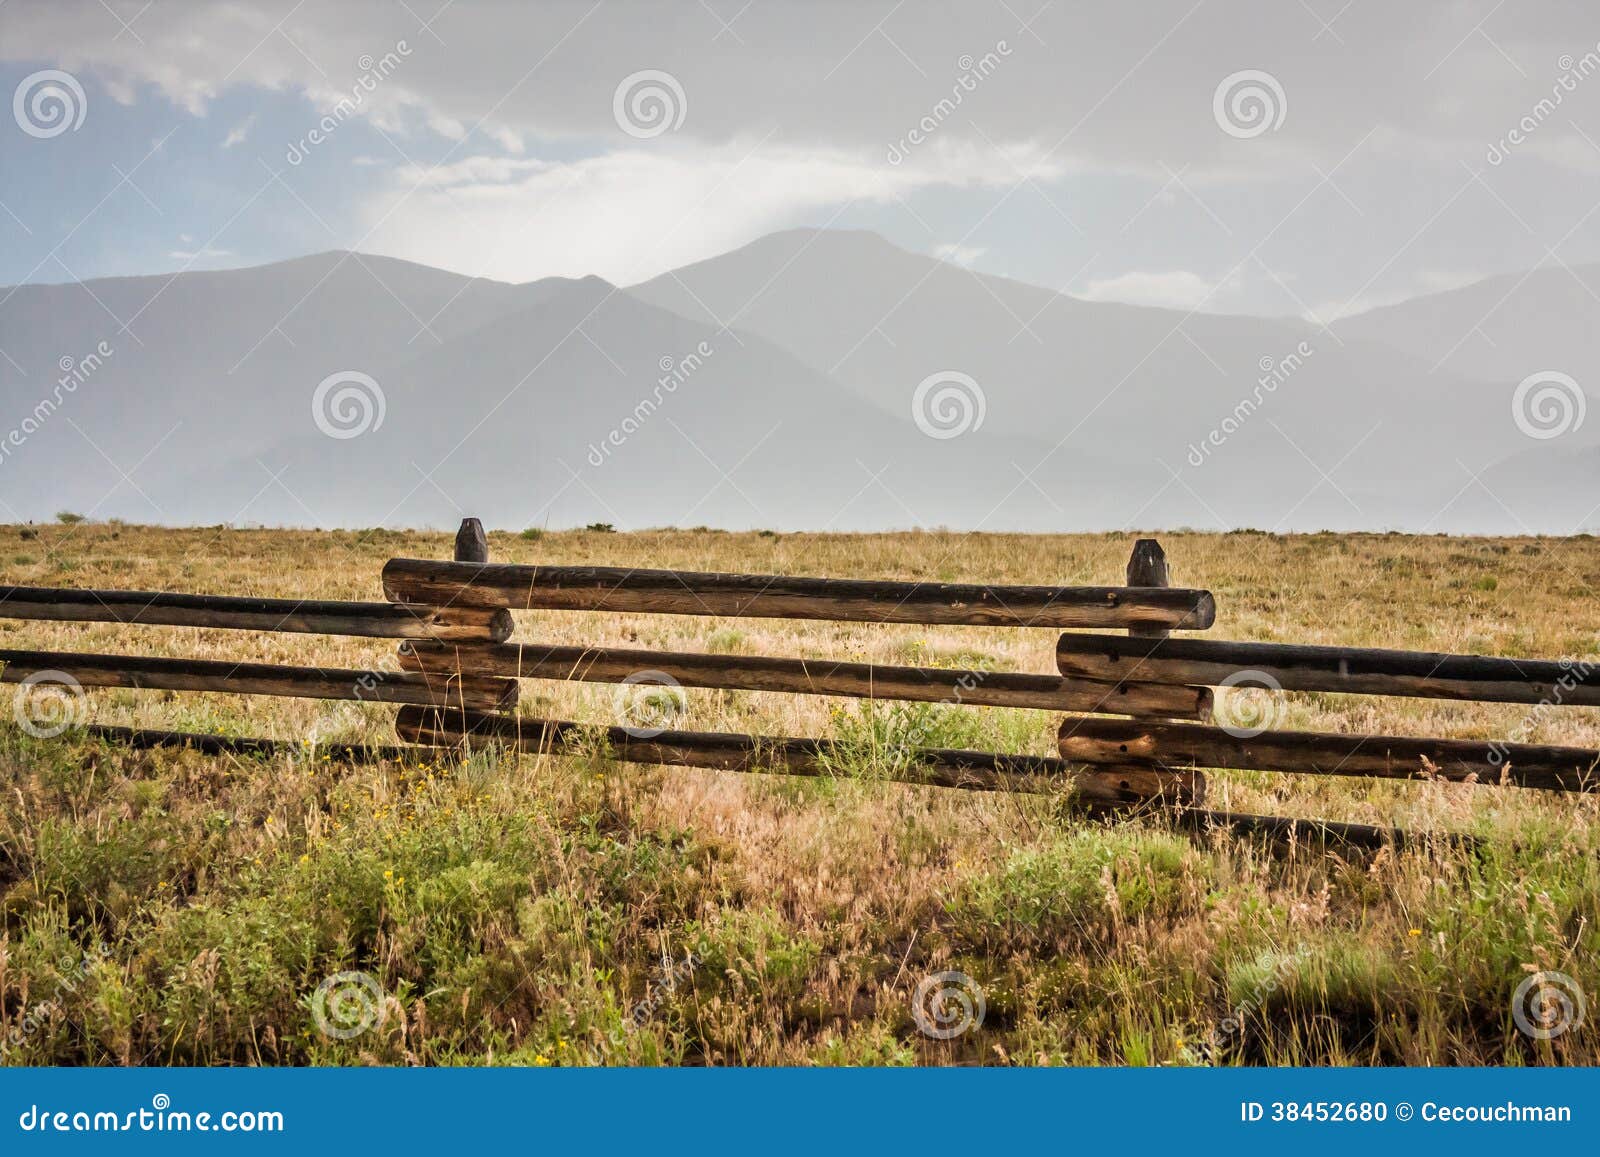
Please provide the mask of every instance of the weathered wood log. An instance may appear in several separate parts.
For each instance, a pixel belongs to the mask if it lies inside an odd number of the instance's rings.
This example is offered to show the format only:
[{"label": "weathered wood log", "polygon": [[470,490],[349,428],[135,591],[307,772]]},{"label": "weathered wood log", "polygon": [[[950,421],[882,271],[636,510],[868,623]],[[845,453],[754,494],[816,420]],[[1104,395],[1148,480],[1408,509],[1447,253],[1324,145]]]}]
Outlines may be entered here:
[{"label": "weathered wood log", "polygon": [[1058,644],[1058,667],[1065,676],[1115,682],[1126,678],[1143,682],[1219,685],[1241,674],[1252,676],[1252,685],[1262,685],[1262,675],[1289,691],[1319,691],[1503,702],[1585,706],[1600,706],[1600,664],[1564,661],[1530,660],[1349,647],[1292,645],[1185,638],[1138,639],[1096,634],[1064,634]]},{"label": "weathered wood log", "polygon": [[240,755],[260,757],[307,755],[314,752],[317,758],[340,764],[368,764],[384,762],[414,762],[425,759],[434,759],[447,754],[447,749],[413,745],[370,745],[335,743],[308,744],[294,741],[106,725],[87,725],[81,731],[88,737],[141,750],[174,747],[194,750],[209,755]]},{"label": "weathered wood log", "polygon": [[73,622],[105,622],[340,635],[360,637],[505,641],[515,626],[508,610],[473,606],[443,607],[387,602],[356,602],[242,597],[159,592],[0,586],[0,618]]},{"label": "weathered wood log", "polygon": [[878,665],[850,662],[534,644],[458,645],[417,643],[402,649],[402,668],[433,673],[618,683],[646,671],[660,673],[684,686],[1085,712],[1209,719],[1211,690],[1126,683],[1120,686],[1065,679],[1061,676]]},{"label": "weathered wood log", "polygon": [[[138,749],[181,747],[210,755],[295,756],[314,750],[318,758],[341,764],[405,763],[448,758],[456,746],[320,744],[314,748],[292,741],[92,724],[82,729],[86,736]],[[1419,840],[1441,838],[1452,843],[1473,842],[1472,837],[1449,834],[1439,837],[1426,834],[1418,838],[1403,830],[1334,821],[1290,819],[1237,813],[1184,809],[1170,813],[1171,823],[1182,829],[1200,832],[1220,827],[1242,836],[1264,835],[1282,842],[1328,842],[1373,849],[1391,844],[1402,847]],[[1096,807],[1084,801],[1091,811],[1124,811],[1126,806]]]},{"label": "weathered wood log", "polygon": [[1122,627],[1141,625],[1200,629],[1212,625],[1215,605],[1209,592],[1174,588],[1003,586],[856,580],[600,567],[452,563],[396,558],[384,565],[383,584],[386,596],[396,601],[544,609],[963,625],[1062,627]]},{"label": "weathered wood log", "polygon": [[71,679],[81,686],[213,692],[497,709],[515,705],[518,685],[514,681],[436,676],[418,673],[308,667],[195,659],[11,650],[0,650],[0,683],[20,683],[35,675]]},{"label": "weathered wood log", "polygon": [[1214,828],[1227,830],[1237,836],[1265,836],[1279,843],[1308,844],[1336,844],[1373,851],[1388,846],[1400,849],[1437,843],[1474,850],[1482,843],[1475,837],[1461,833],[1410,832],[1404,829],[1330,820],[1292,818],[1220,811],[1184,809],[1171,813],[1174,826],[1199,833]]},{"label": "weathered wood log", "polygon": [[[664,730],[644,738],[622,727],[587,727],[571,722],[522,718],[497,713],[404,707],[397,714],[396,729],[401,739],[438,746],[500,744],[523,752],[569,754],[603,750],[623,762],[688,766],[744,772],[771,771],[803,776],[831,776],[861,753],[837,740]],[[1137,790],[1125,790],[1085,780],[1072,765],[1056,758],[953,749],[917,748],[896,780],[944,787],[1001,791],[1055,791],[1069,788],[1085,805],[1118,808],[1148,802],[1150,784],[1140,783]],[[1152,783],[1171,779],[1159,770],[1142,772]]]},{"label": "weathered wood log", "polygon": [[[456,746],[320,744],[313,748],[293,741],[90,724],[81,730],[89,737],[138,749],[185,747],[208,755],[295,756],[314,750],[318,758],[341,764],[370,764],[384,762],[410,762],[448,758]],[[1391,844],[1402,846],[1416,839],[1403,830],[1320,820],[1300,820],[1235,813],[1185,809],[1171,813],[1171,821],[1183,830],[1202,831],[1222,827],[1239,836],[1264,835],[1282,842],[1337,842],[1368,849]],[[1441,837],[1452,842],[1465,841],[1472,837],[1449,835]],[[1121,807],[1089,810],[1126,810]]]},{"label": "weathered wood log", "polygon": [[1600,787],[1600,750],[1572,747],[1389,736],[1270,731],[1244,738],[1217,727],[1079,717],[1063,721],[1058,744],[1064,758],[1085,763],[1140,764],[1174,771],[1198,767],[1397,779],[1434,779],[1568,791],[1593,791]]}]

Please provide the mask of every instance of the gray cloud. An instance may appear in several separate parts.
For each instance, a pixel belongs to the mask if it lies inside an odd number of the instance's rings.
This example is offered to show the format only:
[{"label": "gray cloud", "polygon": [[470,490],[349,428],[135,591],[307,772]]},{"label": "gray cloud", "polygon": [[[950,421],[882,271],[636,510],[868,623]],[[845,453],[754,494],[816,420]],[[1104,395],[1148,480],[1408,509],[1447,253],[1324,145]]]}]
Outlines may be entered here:
[{"label": "gray cloud", "polygon": [[[681,82],[691,104],[682,132],[712,143],[779,133],[785,143],[876,148],[896,140],[951,90],[966,61],[1007,46],[1009,53],[949,127],[964,136],[1035,140],[1081,163],[1159,172],[1159,161],[1253,171],[1298,156],[1335,157],[1380,124],[1395,135],[1478,156],[1510,106],[1554,77],[1560,56],[1593,50],[1600,26],[1584,5],[1440,2],[1399,5],[1178,0],[1136,5],[1079,5],[1031,0],[930,4],[769,3],[708,5],[615,3],[479,4],[458,0],[430,18],[428,4],[240,2],[223,6],[155,5],[124,30],[99,2],[50,3],[16,0],[6,8],[3,54],[10,59],[56,59],[94,69],[119,85],[152,84],[192,109],[238,83],[336,93],[359,59],[406,38],[415,51],[387,101],[416,103],[466,128],[623,139],[612,117],[612,97],[620,79],[644,68],[668,71]],[[1219,80],[1244,68],[1266,71],[1281,81],[1290,105],[1284,129],[1267,141],[1239,141],[1215,130],[1211,100]],[[1592,111],[1600,95],[1580,93],[1572,108]]]},{"label": "gray cloud", "polygon": [[[457,140],[450,173],[485,157],[528,156],[584,194],[599,220],[639,218],[658,233],[672,226],[645,197],[693,206],[706,187],[685,172],[724,173],[748,159],[754,167],[722,193],[739,197],[739,213],[717,203],[684,227],[708,236],[698,251],[667,245],[657,266],[630,271],[609,258],[604,235],[539,232],[453,267],[510,276],[581,272],[585,245],[597,253],[589,267],[617,278],[712,253],[836,203],[889,204],[923,189],[966,186],[985,193],[958,229],[916,221],[926,249],[975,252],[997,273],[1011,251],[993,232],[1019,232],[1024,203],[1046,199],[1062,256],[1021,274],[1089,293],[1120,278],[1142,290],[1230,287],[1203,306],[1329,316],[1426,290],[1431,284],[1535,265],[1600,258],[1587,181],[1600,164],[1600,80],[1583,77],[1551,104],[1565,74],[1600,59],[1600,21],[1583,3],[1440,0],[1400,5],[1358,0],[1173,0],[1137,5],[1081,5],[1049,0],[948,3],[499,3],[267,2],[139,7],[13,0],[0,11],[0,56],[87,70],[127,100],[151,84],[192,113],[239,85],[303,92],[324,108],[348,92],[362,60],[408,44],[406,63],[372,95],[362,111],[392,132],[423,123]],[[505,206],[545,192],[534,175],[461,180],[445,195],[404,181],[365,211],[386,251],[441,262],[429,238],[505,232]],[[647,140],[623,130],[613,112],[619,83],[645,69],[667,73],[682,91],[681,126]],[[1213,103],[1225,78],[1265,72],[1281,92],[1281,125],[1258,135],[1219,128]],[[1142,182],[1189,216],[1165,222],[1122,205],[1094,179]],[[578,207],[559,203],[551,220],[570,218]]]}]

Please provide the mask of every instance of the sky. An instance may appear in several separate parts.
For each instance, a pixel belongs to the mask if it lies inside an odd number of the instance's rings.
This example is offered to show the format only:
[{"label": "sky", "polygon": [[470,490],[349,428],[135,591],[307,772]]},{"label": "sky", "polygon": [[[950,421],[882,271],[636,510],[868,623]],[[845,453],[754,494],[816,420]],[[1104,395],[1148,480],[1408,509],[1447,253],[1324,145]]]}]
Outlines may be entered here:
[{"label": "sky", "polygon": [[0,121],[0,285],[252,265],[342,247],[507,281],[593,274],[628,285],[795,225],[873,229],[903,247],[1087,298],[1321,321],[1505,272],[1600,261],[1595,178],[1600,172],[1600,11],[1581,3],[1178,0],[1174,3],[1087,5],[1056,0],[975,0],[963,4],[700,1],[674,4],[240,0],[221,5],[129,0],[0,2],[0,88],[12,94],[12,118]]}]

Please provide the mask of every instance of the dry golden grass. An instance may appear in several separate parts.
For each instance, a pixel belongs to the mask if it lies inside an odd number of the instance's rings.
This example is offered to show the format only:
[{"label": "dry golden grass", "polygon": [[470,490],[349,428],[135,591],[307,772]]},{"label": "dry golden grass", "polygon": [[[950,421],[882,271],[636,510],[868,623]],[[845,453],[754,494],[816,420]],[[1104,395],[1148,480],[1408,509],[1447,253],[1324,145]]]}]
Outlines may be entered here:
[{"label": "dry golden grass", "polygon": [[[1223,809],[1477,832],[1484,851],[1419,851],[1360,859],[1166,831],[1158,820],[1088,825],[1052,798],[966,794],[847,779],[820,783],[572,759],[481,756],[456,766],[335,767],[310,757],[244,760],[30,740],[8,727],[0,738],[1,1048],[25,1062],[998,1063],[1594,1063],[1600,1056],[1592,1024],[1537,1044],[1513,1027],[1510,992],[1530,969],[1560,970],[1599,992],[1600,886],[1593,798],[1459,786],[1214,772],[1211,804]],[[1208,587],[1218,598],[1217,637],[1400,647],[1531,657],[1594,656],[1600,547],[1594,540],[1162,534],[1176,584]],[[0,582],[372,600],[387,557],[449,557],[447,534],[154,529],[88,524],[0,530]],[[490,536],[494,560],[1011,583],[1119,583],[1132,536],[768,535],[673,531]],[[1051,671],[1054,632],[549,612],[518,615],[518,639]],[[1047,713],[947,707],[905,716],[839,699],[689,690],[684,727],[804,735],[932,727],[935,742],[1049,754],[1056,720]],[[393,742],[392,707],[110,690],[91,693],[94,721],[299,739]],[[392,644],[339,638],[0,620],[0,646],[362,666],[392,665]],[[1527,713],[1517,707],[1302,694],[1286,698],[1283,727],[1492,738],[1512,735]],[[947,968],[971,975],[988,1001],[983,1025],[946,1043],[920,1034],[910,1012],[917,982]],[[385,992],[382,1022],[348,1042],[318,1033],[309,1001],[320,980],[343,969],[370,973]],[[612,722],[613,687],[525,683],[523,712]],[[1600,711],[1552,711],[1526,739],[1600,747]]]}]

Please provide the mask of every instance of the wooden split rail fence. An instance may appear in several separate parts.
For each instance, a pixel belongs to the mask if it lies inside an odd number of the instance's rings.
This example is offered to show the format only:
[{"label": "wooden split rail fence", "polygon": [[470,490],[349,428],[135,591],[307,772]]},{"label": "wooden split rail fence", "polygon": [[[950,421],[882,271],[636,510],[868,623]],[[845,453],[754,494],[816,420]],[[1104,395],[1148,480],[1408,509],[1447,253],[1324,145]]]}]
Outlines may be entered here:
[{"label": "wooden split rail fence", "polygon": [[[1029,628],[1205,629],[1215,620],[1210,593],[1165,586],[1063,587],[890,582],[595,567],[542,566],[393,559],[383,568],[383,592],[396,603],[479,607],[500,610],[562,610]],[[1212,695],[1205,688],[1039,675],[830,661],[533,644],[434,641],[404,645],[402,668],[444,680],[543,679],[626,683],[643,673],[678,686],[1130,715],[1143,718],[1209,719]],[[1076,771],[1060,759],[973,751],[919,748],[909,778],[949,786],[1006,789],[1068,780],[1086,804],[1095,807],[1128,806],[1160,796],[1184,803],[1199,803],[1183,789],[1194,777],[1137,766]],[[814,739],[616,727],[604,735],[614,755],[625,760],[742,770],[776,769],[802,775],[822,773],[843,755],[836,744]],[[401,709],[396,724],[402,739],[431,744],[496,742],[531,751],[560,750],[589,740],[590,733],[570,721],[533,719],[508,713],[409,707]]]},{"label": "wooden split rail fence", "polygon": [[[433,747],[490,744],[539,753],[590,750],[598,739],[622,761],[805,775],[829,774],[848,754],[837,741],[619,726],[599,729],[516,713],[520,679],[624,684],[642,677],[676,686],[1050,710],[1062,713],[1058,757],[918,748],[902,776],[909,781],[978,790],[1070,790],[1091,812],[1163,805],[1185,822],[1280,833],[1305,825],[1350,842],[1373,844],[1403,835],[1381,828],[1204,811],[1206,769],[1243,769],[1399,779],[1432,778],[1587,792],[1600,780],[1600,752],[1577,747],[1265,730],[1214,719],[1214,688],[1254,687],[1536,704],[1600,705],[1600,669],[1590,665],[1367,649],[1230,642],[1174,633],[1210,629],[1217,611],[1210,592],[1171,586],[1165,557],[1153,539],[1136,543],[1123,586],[1008,586],[851,580],[597,567],[492,564],[478,520],[467,519],[457,537],[454,562],[392,558],[381,573],[386,602],[336,602],[0,586],[0,617],[346,635],[400,640],[394,670],[360,670],[142,656],[0,650],[0,684],[67,679],[79,685],[347,699],[399,704],[396,733],[409,744]],[[1060,630],[1056,674],[1039,674],[512,642],[514,610],[590,611]],[[275,741],[98,727],[105,737],[143,744],[179,743],[208,750],[274,751]],[[351,759],[403,753],[403,748],[341,749]]]}]

